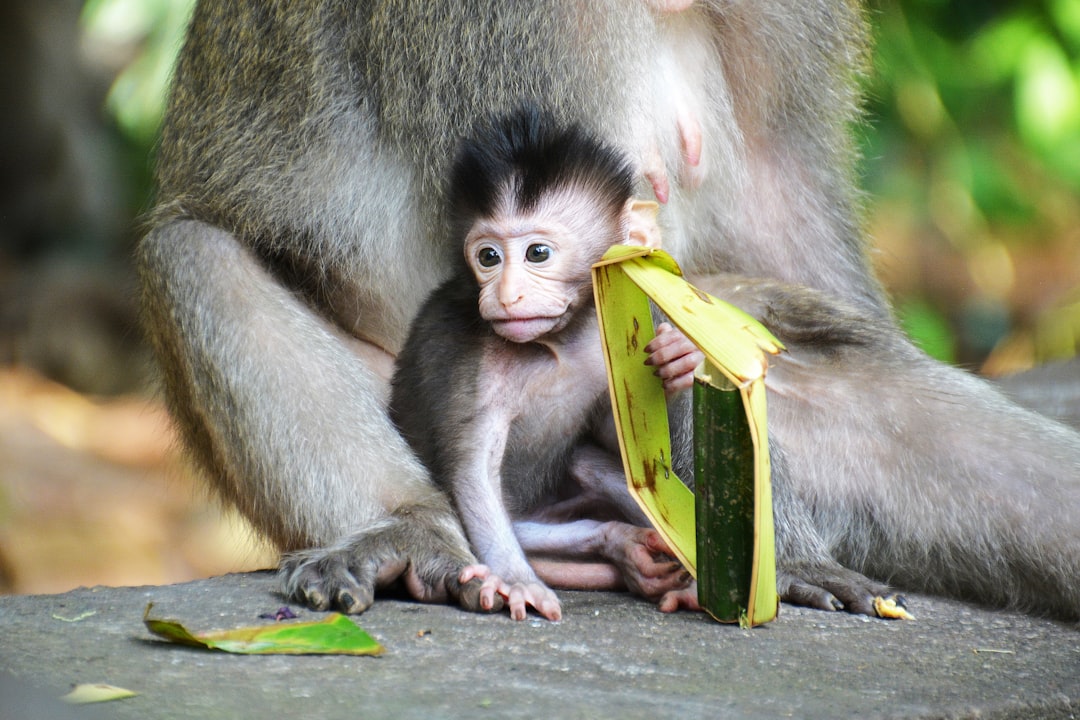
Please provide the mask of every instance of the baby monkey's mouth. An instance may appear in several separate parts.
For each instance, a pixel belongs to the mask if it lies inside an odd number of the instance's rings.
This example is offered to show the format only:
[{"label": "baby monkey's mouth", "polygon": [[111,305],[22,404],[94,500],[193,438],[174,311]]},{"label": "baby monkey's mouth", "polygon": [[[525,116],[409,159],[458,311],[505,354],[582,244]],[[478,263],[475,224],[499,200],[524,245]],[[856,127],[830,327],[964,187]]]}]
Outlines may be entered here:
[{"label": "baby monkey's mouth", "polygon": [[531,342],[551,333],[558,332],[569,322],[570,313],[564,313],[557,316],[547,316],[494,320],[490,323],[495,332],[502,337],[515,343],[524,343]]}]

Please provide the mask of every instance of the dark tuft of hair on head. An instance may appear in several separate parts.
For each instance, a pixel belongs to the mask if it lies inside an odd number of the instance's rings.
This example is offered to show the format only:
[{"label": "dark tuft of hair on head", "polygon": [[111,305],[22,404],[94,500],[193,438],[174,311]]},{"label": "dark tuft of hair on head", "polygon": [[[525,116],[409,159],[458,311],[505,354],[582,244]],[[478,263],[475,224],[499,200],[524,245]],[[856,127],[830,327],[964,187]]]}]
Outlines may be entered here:
[{"label": "dark tuft of hair on head", "polygon": [[532,105],[526,105],[515,112],[483,123],[461,145],[450,175],[447,197],[456,235],[462,235],[477,217],[490,217],[497,211],[496,204],[508,189],[512,189],[516,210],[526,212],[533,210],[544,195],[567,188],[581,188],[593,194],[595,200],[617,215],[632,196],[634,185],[634,170],[624,154],[578,125],[562,125],[551,115]]}]

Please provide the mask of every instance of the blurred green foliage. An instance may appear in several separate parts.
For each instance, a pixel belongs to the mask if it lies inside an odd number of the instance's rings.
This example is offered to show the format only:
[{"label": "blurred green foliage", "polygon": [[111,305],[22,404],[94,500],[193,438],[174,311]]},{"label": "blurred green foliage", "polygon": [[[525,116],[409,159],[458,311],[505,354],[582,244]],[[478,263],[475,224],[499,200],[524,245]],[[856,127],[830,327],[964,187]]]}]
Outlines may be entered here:
[{"label": "blurred green foliage", "polygon": [[[923,243],[956,257],[976,299],[968,309],[948,305],[948,292],[907,281],[898,302],[904,323],[929,352],[950,358],[957,341],[978,353],[990,350],[1009,329],[1046,322],[1043,313],[1057,313],[1055,342],[1033,340],[1032,352],[1041,360],[1073,354],[1080,331],[1080,314],[1068,309],[1068,287],[1077,281],[1078,265],[1041,270],[1022,266],[1034,251],[1055,249],[1064,260],[1077,259],[1077,195],[1080,179],[1080,0],[949,2],[942,0],[877,0],[870,6],[876,41],[874,70],[867,89],[870,130],[864,134],[864,182],[874,208],[888,204],[903,208],[902,220],[882,232],[903,234],[898,244]],[[1046,283],[1045,293],[1036,293],[1031,275]],[[954,342],[942,342],[942,331],[951,325]]]},{"label": "blurred green foliage", "polygon": [[[1080,0],[1003,1],[870,0],[869,14],[876,40],[873,72],[867,82],[867,124],[860,128],[864,154],[863,181],[870,199],[868,224],[882,248],[884,276],[895,294],[901,320],[927,351],[948,360],[979,361],[1010,332],[1029,332],[1027,354],[1039,359],[1074,354],[1080,333],[1080,297],[1068,302],[1067,289],[1077,284],[1080,263],[1079,210],[1080,175]],[[150,153],[163,107],[167,82],[194,0],[87,0],[83,14],[84,33],[91,41],[128,49],[129,58],[118,75],[108,98],[108,108],[130,140]],[[1057,267],[1043,270],[1028,261],[1037,250],[1061,259]],[[888,271],[890,261],[898,268],[892,277]]]},{"label": "blurred green foliage", "polygon": [[[905,0],[901,2],[876,2],[871,16],[876,29],[875,71],[869,87],[869,109],[876,132],[867,135],[867,157],[879,158],[870,172],[871,189],[882,193],[925,194],[931,187],[920,181],[937,172],[956,182],[971,200],[971,210],[994,222],[1029,222],[1039,216],[1044,189],[1077,191],[1080,183],[1080,0],[1012,3],[996,2],[967,3],[936,0]],[[913,172],[915,162],[926,170]]]},{"label": "blurred green foliage", "polygon": [[111,48],[114,54],[126,55],[127,59],[112,85],[107,100],[107,107],[124,133],[133,141],[148,149],[153,145],[166,101],[166,92],[176,55],[180,47],[195,0],[87,0],[83,8],[81,22],[84,36],[89,44]]}]

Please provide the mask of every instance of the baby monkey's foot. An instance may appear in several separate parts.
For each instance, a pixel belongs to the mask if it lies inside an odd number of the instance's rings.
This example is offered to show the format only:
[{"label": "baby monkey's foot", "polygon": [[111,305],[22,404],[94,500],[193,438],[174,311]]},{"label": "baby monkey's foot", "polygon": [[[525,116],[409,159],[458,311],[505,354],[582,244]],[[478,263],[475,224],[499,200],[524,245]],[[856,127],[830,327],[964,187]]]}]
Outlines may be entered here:
[{"label": "baby monkey's foot", "polygon": [[488,565],[466,565],[459,577],[459,582],[465,584],[475,579],[483,580],[480,589],[480,606],[485,609],[497,609],[503,602],[509,606],[511,618],[516,621],[526,619],[528,607],[532,607],[542,616],[551,621],[561,620],[561,604],[553,591],[538,579],[519,581],[508,581],[492,572]]},{"label": "baby monkey's foot", "polygon": [[653,529],[640,527],[621,522],[614,521],[604,525],[604,548],[601,554],[617,568],[626,587],[632,593],[650,600],[657,600],[671,591],[684,589],[691,581],[691,576],[674,557],[660,535]]}]

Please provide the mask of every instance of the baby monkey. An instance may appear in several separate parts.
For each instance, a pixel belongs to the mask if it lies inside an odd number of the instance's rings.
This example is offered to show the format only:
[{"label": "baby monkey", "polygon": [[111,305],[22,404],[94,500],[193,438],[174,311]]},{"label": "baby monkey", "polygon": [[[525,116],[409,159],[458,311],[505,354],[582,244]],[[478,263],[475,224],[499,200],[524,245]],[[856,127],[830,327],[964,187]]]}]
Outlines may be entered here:
[{"label": "baby monkey", "polygon": [[[391,417],[441,487],[450,493],[481,565],[466,568],[460,580],[482,579],[481,605],[490,610],[505,600],[514,619],[524,619],[529,605],[549,620],[561,618],[560,603],[549,585],[604,588],[623,587],[653,600],[685,589],[690,580],[628,494],[617,446],[591,284],[591,267],[613,244],[657,245],[656,206],[633,199],[634,171],[622,154],[577,127],[565,127],[529,108],[485,126],[461,146],[448,185],[452,240],[464,247],[462,261],[450,279],[434,291],[420,310],[397,362],[390,405]],[[675,402],[692,383],[692,372],[702,356],[686,338],[664,323],[645,351]],[[676,456],[690,460],[689,442],[672,438]]]}]

